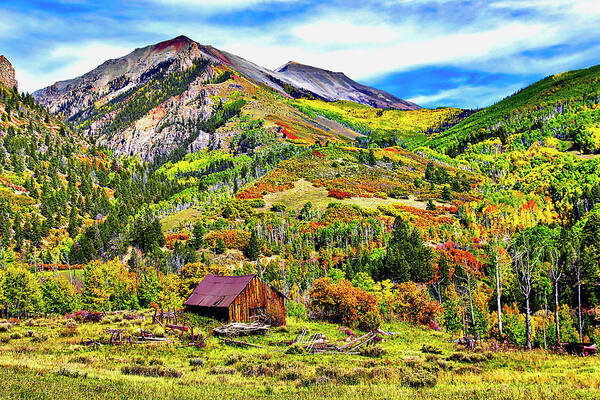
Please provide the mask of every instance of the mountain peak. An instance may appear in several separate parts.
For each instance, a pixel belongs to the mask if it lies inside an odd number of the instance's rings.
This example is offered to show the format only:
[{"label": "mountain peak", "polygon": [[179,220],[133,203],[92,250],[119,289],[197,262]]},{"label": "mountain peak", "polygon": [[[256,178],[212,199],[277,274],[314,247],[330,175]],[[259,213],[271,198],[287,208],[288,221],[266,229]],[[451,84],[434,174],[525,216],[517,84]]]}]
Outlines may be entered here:
[{"label": "mountain peak", "polygon": [[185,46],[195,42],[191,39],[183,35],[181,35],[169,40],[158,43],[153,46],[155,51],[161,51],[168,48],[173,47],[178,51]]},{"label": "mountain peak", "polygon": [[6,86],[10,88],[18,88],[18,83],[15,77],[15,71],[11,64],[5,56],[0,55],[0,81]]},{"label": "mountain peak", "polygon": [[276,68],[276,72],[283,72],[291,70],[296,71],[304,72],[317,71],[325,72],[331,74],[342,75],[346,75],[341,72],[337,72],[308,65],[295,61],[289,61],[277,69]]}]

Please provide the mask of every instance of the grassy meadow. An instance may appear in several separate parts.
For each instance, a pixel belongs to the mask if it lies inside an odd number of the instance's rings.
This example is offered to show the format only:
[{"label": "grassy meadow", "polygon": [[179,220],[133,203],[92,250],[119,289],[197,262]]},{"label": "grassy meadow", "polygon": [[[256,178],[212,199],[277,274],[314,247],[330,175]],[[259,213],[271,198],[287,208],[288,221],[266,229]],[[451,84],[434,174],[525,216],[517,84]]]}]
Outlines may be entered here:
[{"label": "grassy meadow", "polygon": [[[600,360],[596,357],[559,356],[543,350],[528,352],[489,352],[486,344],[474,351],[466,351],[453,343],[450,335],[427,328],[398,323],[385,325],[383,329],[400,333],[362,354],[310,354],[294,351],[276,342],[293,339],[306,327],[311,333],[322,332],[331,341],[343,340],[345,335],[337,325],[289,318],[287,327],[273,329],[269,336],[240,338],[266,348],[244,348],[232,347],[209,335],[204,348],[186,346],[190,337],[174,338],[174,342],[110,346],[106,328],[124,328],[128,334],[135,334],[141,328],[152,331],[157,336],[169,336],[160,325],[152,325],[149,311],[143,320],[128,320],[125,313],[111,313],[98,323],[85,323],[61,318],[28,320],[15,323],[4,322],[0,324],[0,379],[2,383],[1,398],[38,399],[186,399],[190,398],[248,399],[252,398],[337,399],[374,399],[407,398],[436,399],[454,398],[465,399],[597,399],[600,395]],[[102,346],[93,347],[82,343],[89,338],[102,342]],[[202,330],[208,334],[216,324],[203,322]]]}]

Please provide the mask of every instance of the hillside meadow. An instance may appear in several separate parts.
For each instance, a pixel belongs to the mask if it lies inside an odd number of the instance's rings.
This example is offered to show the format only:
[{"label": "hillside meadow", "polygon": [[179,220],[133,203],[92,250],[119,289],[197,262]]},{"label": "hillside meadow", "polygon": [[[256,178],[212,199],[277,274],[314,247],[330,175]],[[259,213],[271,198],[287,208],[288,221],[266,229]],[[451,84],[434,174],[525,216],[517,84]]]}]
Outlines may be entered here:
[{"label": "hillside meadow", "polygon": [[[287,327],[274,328],[268,336],[246,337],[239,339],[265,348],[231,347],[209,333],[218,322],[203,319],[201,328],[207,336],[205,348],[187,346],[190,337],[173,337],[173,343],[162,343],[110,345],[106,328],[125,329],[126,334],[136,334],[142,328],[160,336],[169,336],[161,326],[151,323],[151,312],[141,313],[145,320],[134,319],[130,313],[112,312],[96,323],[61,318],[26,320],[15,323],[5,321],[0,324],[0,378],[3,383],[1,398],[40,399],[186,399],[190,398],[253,399],[291,398],[300,399],[374,399],[407,398],[438,399],[594,399],[600,397],[600,362],[597,357],[580,358],[566,355],[557,355],[541,349],[525,353],[520,351],[491,351],[491,345],[484,343],[471,352],[454,343],[452,335],[424,327],[398,322],[384,324],[383,329],[398,334],[357,354],[325,353],[310,354],[278,342],[294,340],[304,328],[311,333],[321,332],[331,341],[343,341],[346,336],[337,325],[289,317]],[[103,344],[97,347],[84,344],[90,338]]]}]

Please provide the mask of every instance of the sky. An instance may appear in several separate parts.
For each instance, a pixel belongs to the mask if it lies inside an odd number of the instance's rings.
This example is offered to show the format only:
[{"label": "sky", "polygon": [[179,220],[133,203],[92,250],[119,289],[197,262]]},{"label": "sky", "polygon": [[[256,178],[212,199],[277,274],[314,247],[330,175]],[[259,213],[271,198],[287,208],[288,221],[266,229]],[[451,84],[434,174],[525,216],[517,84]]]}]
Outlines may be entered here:
[{"label": "sky", "polygon": [[0,4],[0,50],[14,65],[21,90],[31,92],[59,81],[82,75],[109,59],[123,56],[136,49],[181,35],[238,55],[264,67],[274,69],[290,60],[344,73],[354,80],[382,89],[426,107],[450,106],[472,108],[487,106],[548,75],[600,64],[600,0],[594,0],[335,0],[325,1],[303,0],[140,0],[116,1],[85,0],[2,0]]}]

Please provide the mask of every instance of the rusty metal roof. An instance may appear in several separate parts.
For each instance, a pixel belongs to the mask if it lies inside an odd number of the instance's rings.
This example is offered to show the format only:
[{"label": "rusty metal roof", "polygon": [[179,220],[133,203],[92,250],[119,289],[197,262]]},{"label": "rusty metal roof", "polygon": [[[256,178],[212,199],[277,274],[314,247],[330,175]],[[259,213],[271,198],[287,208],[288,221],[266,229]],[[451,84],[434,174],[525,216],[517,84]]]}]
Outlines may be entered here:
[{"label": "rusty metal roof", "polygon": [[185,306],[220,307],[229,307],[237,297],[256,276],[255,274],[240,276],[216,276],[209,273],[194,290],[192,294],[186,302]]}]

